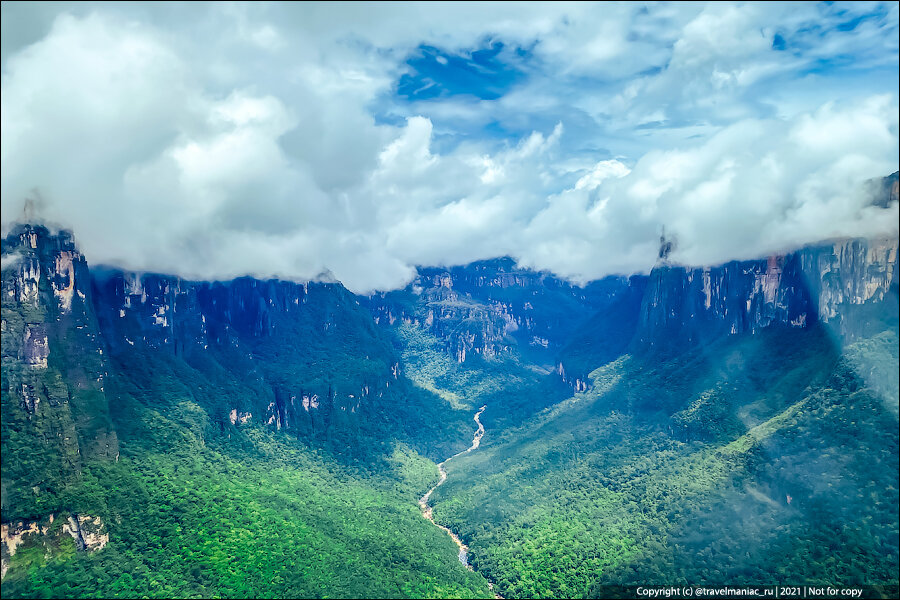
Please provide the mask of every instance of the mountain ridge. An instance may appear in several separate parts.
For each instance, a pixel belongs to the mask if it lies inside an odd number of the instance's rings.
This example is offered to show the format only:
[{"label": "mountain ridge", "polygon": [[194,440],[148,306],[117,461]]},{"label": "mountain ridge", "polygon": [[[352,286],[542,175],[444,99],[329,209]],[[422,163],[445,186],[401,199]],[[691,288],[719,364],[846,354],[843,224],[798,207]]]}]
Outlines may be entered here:
[{"label": "mountain ridge", "polygon": [[[646,277],[610,278],[581,287],[500,259],[451,269],[426,269],[404,290],[360,298],[336,283],[299,283],[241,278],[226,282],[191,282],[172,276],[89,267],[69,232],[23,224],[3,239],[3,471],[4,571],[19,578],[25,555],[69,556],[69,535],[82,555],[127,536],[97,493],[96,474],[154,453],[163,455],[191,445],[224,449],[258,444],[260,432],[280,436],[370,477],[392,477],[398,444],[436,460],[462,451],[471,435],[468,423],[473,403],[491,403],[485,423],[490,451],[494,434],[530,423],[567,398],[603,395],[606,383],[596,375],[630,352],[637,365],[679,360],[704,344],[742,344],[746,336],[789,340],[799,332],[827,331],[837,348],[897,324],[898,239],[851,239],[810,246],[784,256],[691,269],[662,262]],[[741,431],[724,389],[715,388],[669,416],[684,399],[672,397],[672,408],[647,404],[652,398],[630,397],[623,409],[664,415],[674,439],[712,440]],[[51,528],[50,516],[85,524],[104,544],[83,542],[84,535]],[[427,347],[441,353],[449,363],[429,376],[437,363]],[[644,377],[641,367],[627,367],[635,378]],[[464,385],[447,388],[456,378]]]}]

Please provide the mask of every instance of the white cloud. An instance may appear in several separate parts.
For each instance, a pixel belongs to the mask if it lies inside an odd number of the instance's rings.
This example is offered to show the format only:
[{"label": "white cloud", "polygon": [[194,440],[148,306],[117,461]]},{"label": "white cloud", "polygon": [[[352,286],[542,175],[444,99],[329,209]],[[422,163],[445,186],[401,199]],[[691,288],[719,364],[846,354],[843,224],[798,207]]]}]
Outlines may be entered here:
[{"label": "white cloud", "polygon": [[579,190],[583,189],[592,190],[596,188],[606,179],[613,177],[621,178],[627,175],[631,170],[617,159],[600,161],[594,166],[592,171],[582,177],[576,182],[575,189]]},{"label": "white cloud", "polygon": [[[750,257],[832,236],[896,232],[897,213],[865,209],[861,182],[897,170],[898,157],[896,78],[882,76],[897,64],[897,8],[846,31],[825,27],[814,39],[807,33],[812,23],[833,23],[854,16],[811,5],[615,5],[501,4],[457,5],[230,5],[220,12],[204,6],[72,5],[56,14],[4,4],[2,99],[2,201],[4,225],[21,213],[23,199],[39,189],[47,218],[73,229],[90,261],[199,278],[228,278],[245,274],[303,280],[329,271],[356,292],[401,286],[420,264],[456,264],[502,255],[582,281],[613,273],[644,271],[653,265],[661,226],[679,238],[675,259],[699,264]],[[523,80],[496,101],[456,97],[408,104],[394,96],[396,82],[409,68],[404,61],[422,43],[464,55],[487,41],[504,42],[504,57],[524,73]],[[856,70],[851,90],[827,70],[811,75],[811,66],[850,54],[875,74]],[[772,50],[776,31],[804,50]],[[13,12],[20,33],[8,35]],[[518,57],[516,47],[528,48],[531,58]]]}]

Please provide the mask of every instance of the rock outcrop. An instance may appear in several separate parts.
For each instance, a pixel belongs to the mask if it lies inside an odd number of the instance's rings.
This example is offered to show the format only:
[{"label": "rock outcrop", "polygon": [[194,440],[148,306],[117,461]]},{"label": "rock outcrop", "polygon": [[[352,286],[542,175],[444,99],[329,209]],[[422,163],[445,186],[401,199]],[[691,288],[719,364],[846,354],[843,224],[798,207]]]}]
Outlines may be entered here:
[{"label": "rock outcrop", "polygon": [[[22,225],[14,228],[2,242],[2,267],[0,325],[2,332],[2,385],[3,437],[2,503],[3,512],[20,510],[40,514],[34,506],[45,495],[55,496],[60,490],[79,481],[83,460],[113,458],[118,455],[118,438],[111,425],[105,387],[108,367],[92,305],[91,278],[86,261],[78,251],[71,233],[51,231],[41,226]],[[29,473],[34,480],[26,483],[20,480],[24,462],[37,465],[38,473]]]},{"label": "rock outcrop", "polygon": [[425,327],[444,343],[446,351],[461,363],[474,356],[495,357],[515,349],[532,361],[549,365],[577,328],[629,285],[625,278],[610,278],[580,287],[547,273],[519,267],[509,257],[478,262],[448,269],[420,268],[417,277],[405,290],[373,295],[364,300],[379,324],[390,326],[402,321]]},{"label": "rock outcrop", "polygon": [[[170,276],[98,268],[90,270],[69,232],[55,232],[43,226],[23,225],[14,228],[2,242],[2,365],[3,437],[2,506],[4,519],[46,513],[47,498],[55,498],[51,509],[63,509],[65,491],[77,488],[85,459],[118,459],[118,438],[110,416],[110,404],[116,402],[124,381],[137,395],[160,380],[173,382],[178,391],[150,399],[166,418],[188,418],[201,442],[206,427],[231,428],[259,423],[309,439],[340,439],[377,421],[372,415],[385,413],[408,384],[400,376],[398,352],[354,296],[337,283],[300,283],[242,278],[227,282],[193,282]],[[210,415],[194,422],[191,405]],[[117,384],[106,388],[111,377]]]},{"label": "rock outcrop", "polygon": [[[721,336],[756,332],[773,324],[802,328],[824,323],[840,342],[850,342],[860,337],[873,334],[886,322],[896,324],[898,285],[898,240],[895,235],[873,239],[835,239],[804,247],[784,255],[775,255],[755,260],[729,262],[720,266],[695,268],[672,265],[667,261],[671,244],[661,238],[660,262],[651,274],[641,308],[636,343],[637,348],[675,348],[692,345]],[[874,207],[886,209],[898,203],[899,171],[887,177],[870,181],[866,186]]]},{"label": "rock outcrop", "polygon": [[40,521],[16,521],[0,525],[0,577],[5,577],[17,552],[27,548],[39,548],[44,559],[52,557],[59,549],[67,538],[71,538],[78,552],[91,552],[102,550],[109,541],[110,537],[105,524],[100,517],[74,514],[58,515],[52,513]]},{"label": "rock outcrop", "polygon": [[[391,346],[375,332],[370,316],[340,284],[263,281],[245,277],[226,282],[197,282],[156,274],[140,274],[97,269],[94,275],[95,308],[105,343],[115,357],[143,351],[161,352],[176,359],[227,361],[226,369],[237,369],[256,392],[242,395],[242,404],[214,410],[220,423],[245,424],[254,418],[277,429],[305,432],[328,427],[333,410],[355,414],[371,397],[380,398],[395,377],[390,368],[397,361]],[[355,354],[374,344],[378,347],[343,372],[328,370],[329,363],[351,363]],[[361,336],[360,343],[348,343]]]},{"label": "rock outcrop", "polygon": [[690,268],[661,264],[652,271],[641,309],[637,340],[639,346],[689,346],[722,336],[756,332],[773,324],[795,327],[809,327],[817,323],[827,324],[843,341],[850,341],[870,333],[868,325],[874,312],[896,300],[896,285],[898,269],[898,240],[894,238],[872,240],[844,239],[803,248],[786,255],[751,261],[733,261],[717,267]]}]

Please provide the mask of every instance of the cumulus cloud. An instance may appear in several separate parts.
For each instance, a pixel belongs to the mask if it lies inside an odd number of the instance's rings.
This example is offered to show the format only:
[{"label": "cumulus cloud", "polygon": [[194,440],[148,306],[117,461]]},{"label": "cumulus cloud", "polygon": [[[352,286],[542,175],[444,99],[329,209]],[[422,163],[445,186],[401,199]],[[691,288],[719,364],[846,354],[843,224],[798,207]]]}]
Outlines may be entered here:
[{"label": "cumulus cloud", "polygon": [[[680,242],[669,259],[691,265],[710,265],[733,259],[750,259],[835,237],[898,235],[898,208],[896,203],[887,209],[873,208],[862,183],[896,169],[898,120],[896,99],[882,95],[842,109],[827,105],[818,111],[788,120],[743,120],[726,127],[705,142],[686,149],[647,152],[627,174],[602,163],[595,170],[617,174],[590,188],[578,185],[552,198],[549,205],[530,222],[528,231],[532,241],[522,255],[528,265],[545,266],[582,282],[608,272],[629,273],[646,269],[662,227]],[[572,232],[569,236],[554,235],[560,230]]]},{"label": "cumulus cloud", "polygon": [[[504,255],[578,281],[648,270],[654,264],[661,227],[680,240],[673,259],[697,265],[754,257],[835,236],[897,234],[897,207],[872,209],[863,183],[898,169],[897,5],[735,5],[502,5],[250,5],[162,7],[142,5],[3,6],[2,125],[2,199],[4,228],[21,215],[22,200],[39,191],[44,218],[73,229],[89,261],[203,279],[225,279],[245,274],[299,280],[333,275],[357,293],[403,286],[416,265],[455,264]],[[427,101],[399,98],[396,82],[413,67],[407,61],[423,44],[463,58],[487,44],[501,49],[499,58],[523,76],[493,101],[452,93]]]}]

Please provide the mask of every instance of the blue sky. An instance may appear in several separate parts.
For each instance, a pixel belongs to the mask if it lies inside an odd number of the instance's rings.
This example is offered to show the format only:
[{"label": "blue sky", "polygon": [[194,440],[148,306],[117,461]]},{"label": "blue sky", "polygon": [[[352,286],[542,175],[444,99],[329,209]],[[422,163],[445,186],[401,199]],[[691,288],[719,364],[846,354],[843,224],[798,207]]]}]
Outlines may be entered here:
[{"label": "blue sky", "polygon": [[[641,61],[625,72],[600,77],[584,71],[561,73],[558,64],[549,64],[540,54],[541,38],[528,41],[525,47],[506,47],[501,39],[488,35],[469,48],[449,48],[421,45],[404,61],[407,69],[380,101],[375,113],[378,118],[386,119],[400,115],[425,114],[450,138],[480,137],[501,140],[551,128],[561,114],[551,110],[520,110],[500,115],[503,98],[509,94],[547,86],[558,86],[557,110],[570,112],[566,121],[576,120],[585,138],[585,150],[595,151],[598,138],[614,138],[603,117],[613,120],[615,115],[590,116],[577,114],[578,107],[565,105],[566,95],[614,94],[634,81],[661,75],[670,69],[674,44],[666,37],[658,38],[631,31],[624,45],[639,39],[654,46],[656,60]],[[779,12],[790,12],[798,6],[782,5],[770,24],[759,18],[758,34],[772,44],[739,66],[752,67],[757,63],[768,63],[773,71],[744,90],[734,90],[725,101],[755,103],[754,115],[773,116],[781,108],[770,96],[807,88],[809,78],[822,98],[838,100],[870,93],[887,92],[898,85],[897,44],[890,39],[897,36],[896,8],[887,3],[868,3],[858,6],[836,3],[807,4],[804,15],[781,22]],[[685,107],[671,106],[671,100],[655,98],[653,108],[671,107],[674,114],[663,119],[645,119],[627,132],[709,126],[711,114],[680,114]],[[475,127],[463,108],[464,119],[441,118],[447,107],[456,105],[484,114]],[[730,56],[708,56],[712,61]],[[446,148],[453,142],[445,139]]]},{"label": "blue sky", "polygon": [[[524,74],[514,63],[503,60],[504,43],[487,39],[482,47],[462,53],[445,52],[433,47],[421,45],[411,58],[405,61],[410,70],[401,76],[397,84],[396,95],[409,101],[438,100],[452,96],[467,96],[483,100],[495,100],[505,95],[515,83],[523,78]],[[527,61],[530,53],[522,49],[516,49],[515,58],[520,62]]]},{"label": "blue sky", "polygon": [[662,226],[680,239],[673,259],[689,264],[710,264],[783,250],[839,235],[896,235],[897,209],[869,211],[864,182],[898,169],[898,3],[416,3],[396,4],[290,3],[278,4],[6,3],[2,4],[3,218],[7,227],[27,197],[39,197],[45,219],[73,229],[91,261],[202,278],[224,278],[247,274],[303,280],[329,271],[355,291],[396,288],[408,282],[417,264],[455,264],[504,255],[578,281],[651,269]]}]

